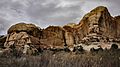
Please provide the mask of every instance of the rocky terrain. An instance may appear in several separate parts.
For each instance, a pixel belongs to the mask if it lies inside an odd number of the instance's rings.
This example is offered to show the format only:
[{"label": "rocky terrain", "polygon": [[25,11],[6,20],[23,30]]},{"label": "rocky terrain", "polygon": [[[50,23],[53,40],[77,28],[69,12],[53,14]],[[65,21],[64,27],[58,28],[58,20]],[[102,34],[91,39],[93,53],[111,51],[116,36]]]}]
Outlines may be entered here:
[{"label": "rocky terrain", "polygon": [[120,49],[120,30],[119,24],[120,26],[120,16],[112,17],[109,12],[107,8],[103,6],[98,6],[100,7],[97,7],[85,15],[78,24],[72,23],[62,26],[64,27],[56,26],[50,26],[45,29],[38,28],[38,27],[33,24],[20,23],[13,25],[8,29],[7,34],[6,36],[1,36],[0,38],[0,42],[1,50],[4,52],[9,51],[14,49],[23,53],[24,54],[32,55],[33,54],[41,52],[43,50],[62,50],[73,51],[76,49],[83,49],[89,51],[90,51],[91,48],[98,49],[100,48],[105,49],[110,49],[112,44],[116,44]]}]

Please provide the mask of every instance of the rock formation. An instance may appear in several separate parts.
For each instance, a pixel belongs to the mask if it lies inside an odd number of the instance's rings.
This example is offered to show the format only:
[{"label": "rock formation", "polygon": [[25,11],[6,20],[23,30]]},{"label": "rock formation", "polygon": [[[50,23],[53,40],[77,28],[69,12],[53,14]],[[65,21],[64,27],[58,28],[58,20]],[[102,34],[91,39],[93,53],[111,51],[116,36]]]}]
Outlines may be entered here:
[{"label": "rock formation", "polygon": [[100,7],[97,7],[85,15],[79,23],[80,24],[76,24],[72,23],[66,25],[62,27],[58,26],[50,26],[45,29],[40,29],[33,24],[31,24],[19,23],[14,25],[9,28],[8,33],[6,40],[5,44],[4,42],[4,47],[9,48],[13,48],[14,45],[14,48],[20,49],[23,53],[27,53],[29,49],[30,50],[32,50],[28,52],[30,52],[35,53],[33,52],[37,51],[42,48],[43,49],[62,49],[66,48],[66,47],[70,49],[75,47],[78,44],[82,44],[80,43],[87,45],[96,44],[97,41],[97,44],[101,44],[101,42],[111,42],[113,41],[120,42],[120,30],[119,32],[120,26],[119,28],[120,22],[120,16],[112,17],[109,12],[107,8],[103,6],[98,6]]},{"label": "rock formation", "polygon": [[[39,48],[41,44],[40,43],[39,37],[40,35],[40,31],[36,26],[32,24],[19,23],[15,25],[14,25],[9,28],[8,33],[6,40],[5,44],[4,42],[4,46],[7,50],[7,48],[16,49],[24,53],[27,53],[27,49],[28,49],[30,54],[35,53],[36,50],[37,52],[37,48]],[[30,46],[28,47],[26,49],[26,46]]]},{"label": "rock formation", "polygon": [[50,48],[56,48],[54,47],[59,48],[63,48],[64,46],[65,44],[66,46],[65,42],[64,37],[65,39],[64,34],[65,36],[65,32],[61,27],[53,26],[49,26],[49,27],[43,30],[42,31],[42,35],[40,40],[42,44],[43,43],[46,44],[50,46]]},{"label": "rock formation", "polygon": [[40,41],[42,43],[50,46],[50,48],[59,48],[63,49],[65,46],[69,46],[73,45],[72,41],[73,43],[72,39],[71,35],[72,37],[72,35],[66,31],[61,27],[57,26],[49,26],[49,27],[43,30],[42,29],[42,33]]},{"label": "rock formation", "polygon": [[99,35],[105,37],[112,38],[116,37],[116,32],[115,28],[116,30],[116,25],[114,24],[116,24],[108,11],[106,7],[100,6],[96,8],[91,11],[85,15],[81,21],[80,22],[78,26],[76,27],[78,32],[76,33],[80,33],[79,34],[81,38],[81,39],[87,36],[93,36],[91,37],[96,36],[97,37]]},{"label": "rock formation", "polygon": [[109,41],[111,39],[116,39],[114,38],[119,37],[119,25],[118,27],[119,23],[119,18],[117,17],[113,18],[110,14],[107,8],[103,6],[98,6],[100,7],[97,7],[85,15],[82,19],[79,24],[72,26],[64,26],[64,28],[70,32],[72,32],[72,33],[74,40],[74,44],[78,44],[84,41],[95,42],[99,42],[104,40],[105,41]]},{"label": "rock formation", "polygon": [[116,30],[116,34],[117,32],[116,37],[119,38],[120,38],[120,29],[119,31],[120,27],[120,16],[116,16],[115,18],[114,16],[114,21],[116,24],[115,28],[116,26],[116,28],[113,29]]},{"label": "rock formation", "polygon": [[80,24],[73,24],[65,26],[63,28],[72,34],[74,42],[74,44],[78,44],[82,43],[88,45],[94,44],[92,43],[94,42],[110,42],[115,41],[119,42],[120,41],[119,37],[120,33],[119,28],[119,23],[120,17],[118,16],[113,18],[110,14],[107,8],[103,6],[99,6],[97,7],[85,15],[79,23]]},{"label": "rock formation", "polygon": [[29,24],[21,23],[17,23],[19,24],[12,25],[8,30],[8,34],[12,34],[10,33],[14,32],[18,33],[22,31],[22,32],[26,32],[28,34],[36,37],[40,37],[40,33],[41,35],[40,30],[40,29],[33,24]]}]

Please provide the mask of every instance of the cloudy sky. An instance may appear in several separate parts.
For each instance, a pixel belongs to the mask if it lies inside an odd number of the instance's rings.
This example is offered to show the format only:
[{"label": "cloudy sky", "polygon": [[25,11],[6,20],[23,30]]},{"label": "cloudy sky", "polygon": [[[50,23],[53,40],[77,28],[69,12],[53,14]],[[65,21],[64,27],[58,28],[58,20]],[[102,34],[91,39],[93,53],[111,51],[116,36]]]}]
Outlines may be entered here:
[{"label": "cloudy sky", "polygon": [[111,14],[113,16],[120,15],[120,0],[0,0],[0,34],[6,34],[7,29],[13,24],[21,22],[32,23],[33,23],[41,27],[42,28],[44,28],[50,25],[63,25],[69,23],[74,23],[72,22],[78,23],[80,20],[84,15],[84,14],[88,12],[92,9],[98,6],[106,6]]}]

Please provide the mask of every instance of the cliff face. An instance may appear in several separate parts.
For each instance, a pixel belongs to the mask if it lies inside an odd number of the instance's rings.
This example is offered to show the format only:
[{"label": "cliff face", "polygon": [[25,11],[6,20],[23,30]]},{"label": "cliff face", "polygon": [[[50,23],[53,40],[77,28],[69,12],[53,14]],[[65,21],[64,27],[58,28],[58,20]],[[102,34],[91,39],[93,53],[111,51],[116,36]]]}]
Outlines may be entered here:
[{"label": "cliff face", "polygon": [[40,30],[33,24],[17,23],[19,24],[16,24],[10,27],[8,31],[7,37],[5,42],[4,45],[5,48],[7,49],[11,48],[9,49],[14,49],[18,51],[20,51],[26,54],[33,54],[39,50],[36,49],[39,49],[41,45],[39,38],[40,34]]},{"label": "cliff face", "polygon": [[74,25],[67,25],[63,26],[64,30],[65,30],[65,34],[66,42],[69,48],[71,48],[75,45],[75,41],[74,32],[75,31],[74,26],[77,24],[72,24]]},{"label": "cliff face", "polygon": [[[94,36],[95,37],[102,36],[100,37],[112,38],[116,37],[116,30],[117,26],[116,28],[117,23],[115,22],[113,18],[108,11],[108,10],[107,8],[103,6],[98,6],[100,7],[97,7],[85,15],[79,23],[80,24],[76,24],[75,26],[75,24],[64,26],[63,28],[72,34],[74,42],[74,44],[78,44],[81,43],[82,40],[86,39],[85,37],[89,37],[87,39],[89,38]],[[94,39],[93,37],[92,39]]]},{"label": "cliff face", "polygon": [[[71,30],[68,32],[72,32],[73,37],[74,39],[74,43],[77,44],[81,43],[82,40],[84,40],[88,39],[92,41],[98,41],[103,38],[109,38],[107,39],[111,38],[115,38],[118,37],[120,32],[119,31],[119,21],[118,17],[113,18],[108,11],[108,10],[107,8],[103,6],[98,6],[100,7],[97,7],[85,15],[80,22],[80,23],[72,27],[69,26],[69,28],[66,27],[66,30],[70,29]],[[93,39],[95,40],[92,40]]]},{"label": "cliff face", "polygon": [[103,36],[112,38],[116,36],[116,29],[115,31],[116,27],[116,24],[108,11],[106,7],[100,6],[94,9],[84,16],[82,20],[81,20],[79,24],[79,28],[77,29],[80,29],[81,33],[83,32],[83,35],[92,34],[94,33],[99,34]]},{"label": "cliff face", "polygon": [[61,27],[53,26],[51,26],[47,28],[42,31],[42,35],[40,40],[41,42],[42,43],[50,46],[50,48],[55,48],[53,47],[59,48],[63,47],[65,44],[64,38],[65,32]]},{"label": "cliff face", "polygon": [[111,37],[112,39],[119,38],[120,36],[120,30],[119,32],[120,26],[120,16],[112,17],[109,12],[107,8],[103,6],[98,6],[100,7],[97,7],[85,15],[79,23],[80,24],[75,24],[73,23],[66,25],[62,27],[58,26],[50,26],[45,29],[40,29],[33,24],[31,24],[19,23],[10,27],[8,31],[8,35],[6,41],[4,45],[6,48],[10,48],[10,46],[15,44],[17,46],[15,47],[22,45],[21,48],[24,47],[24,50],[26,50],[25,47],[25,45],[28,45],[30,47],[31,45],[38,49],[41,48],[61,48],[63,49],[65,47],[73,48],[74,46],[74,45],[87,42],[99,42],[103,40],[105,40],[110,41]]},{"label": "cliff face", "polygon": [[117,32],[116,37],[119,38],[120,38],[120,16],[116,16],[115,18],[114,16],[114,21],[116,24],[116,28],[113,29],[116,30],[116,34]]},{"label": "cliff face", "polygon": [[71,34],[63,29],[62,27],[56,26],[49,26],[49,27],[45,29],[42,31],[42,35],[40,41],[42,43],[50,46],[50,48],[64,48],[66,46],[73,45],[72,41],[73,43],[72,39]]}]

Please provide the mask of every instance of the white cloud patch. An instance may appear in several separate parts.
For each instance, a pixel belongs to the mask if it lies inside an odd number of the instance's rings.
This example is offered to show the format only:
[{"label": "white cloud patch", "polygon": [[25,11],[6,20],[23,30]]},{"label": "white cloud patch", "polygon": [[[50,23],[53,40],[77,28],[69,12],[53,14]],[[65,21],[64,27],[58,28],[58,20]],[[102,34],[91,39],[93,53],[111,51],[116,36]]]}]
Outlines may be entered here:
[{"label": "white cloud patch", "polygon": [[57,4],[56,8],[62,7],[60,8],[72,7],[77,5],[85,1],[76,0],[72,1],[74,0],[69,1],[71,0],[60,0],[59,4]]}]

